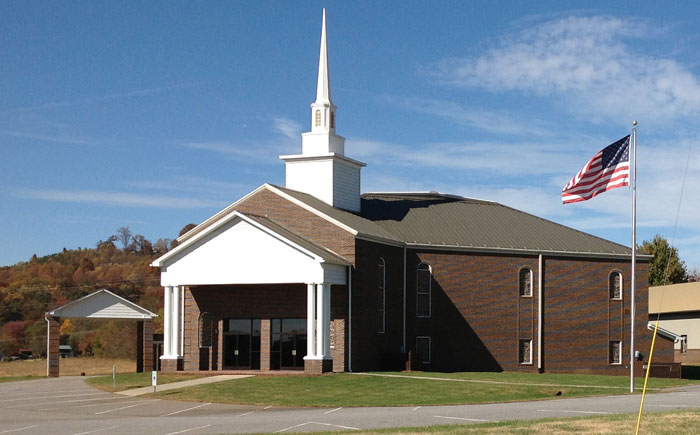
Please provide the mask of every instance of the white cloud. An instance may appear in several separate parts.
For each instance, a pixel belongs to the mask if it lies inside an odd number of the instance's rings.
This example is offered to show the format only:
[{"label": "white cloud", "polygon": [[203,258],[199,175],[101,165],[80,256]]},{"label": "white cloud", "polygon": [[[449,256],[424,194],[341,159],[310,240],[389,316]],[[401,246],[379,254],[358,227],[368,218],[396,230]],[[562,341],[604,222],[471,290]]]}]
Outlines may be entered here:
[{"label": "white cloud", "polygon": [[385,103],[397,108],[437,116],[461,125],[471,126],[490,133],[547,136],[551,136],[550,130],[537,125],[533,122],[525,122],[519,121],[506,113],[477,109],[467,108],[453,101],[449,101],[414,97],[399,97],[385,95],[379,98]]},{"label": "white cloud", "polygon": [[697,116],[700,112],[700,79],[675,59],[639,53],[634,49],[634,42],[644,37],[650,28],[643,22],[602,16],[586,17],[571,17],[546,22],[502,39],[498,45],[481,54],[443,61],[436,67],[438,76],[451,85],[462,87],[479,87],[496,92],[515,91],[542,96],[556,95],[564,107],[573,112],[603,118],[609,116],[627,119],[632,113],[636,117],[653,120],[671,120],[680,116]]},{"label": "white cloud", "polygon": [[203,208],[215,208],[223,206],[227,203],[217,200],[213,200],[159,195],[148,195],[120,192],[107,192],[101,191],[79,190],[26,189],[17,192],[16,196],[24,198],[57,202],[78,203],[92,203],[113,206],[176,209]]},{"label": "white cloud", "polygon": [[296,121],[283,117],[277,117],[273,118],[274,128],[279,132],[288,138],[294,140],[299,140],[301,132],[301,127]]}]

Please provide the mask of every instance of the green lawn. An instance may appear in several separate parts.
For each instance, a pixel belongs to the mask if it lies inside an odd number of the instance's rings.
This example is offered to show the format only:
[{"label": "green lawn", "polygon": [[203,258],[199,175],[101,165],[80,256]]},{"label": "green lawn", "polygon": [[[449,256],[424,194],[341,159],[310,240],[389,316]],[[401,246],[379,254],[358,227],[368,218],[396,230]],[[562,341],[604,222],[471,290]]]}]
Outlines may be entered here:
[{"label": "green lawn", "polygon": [[[607,376],[501,373],[455,373],[449,374],[427,373],[412,373],[406,378],[404,373],[393,373],[402,377],[370,376],[342,373],[323,376],[255,377],[221,382],[159,393],[161,398],[227,403],[291,406],[347,407],[354,406],[404,406],[466,404],[519,401],[616,394],[627,393],[628,383],[627,377]],[[698,382],[692,381],[661,379],[651,379],[649,388],[661,388]],[[419,377],[428,377],[457,379],[462,381],[423,379]]]},{"label": "green lawn", "polygon": [[[116,388],[113,388],[113,380],[111,375],[105,376],[87,378],[86,382],[96,387],[106,391],[120,391],[128,389],[143,387],[152,385],[151,372],[145,373],[118,373],[116,376]],[[158,385],[199,378],[204,376],[193,374],[166,374],[159,371],[157,381]]]},{"label": "green lawn", "polygon": [[[548,419],[462,425],[445,425],[439,426],[350,431],[316,432],[320,435],[344,435],[351,434],[356,435],[379,434],[436,434],[457,435],[466,434],[470,435],[531,434],[535,433],[558,434],[599,434],[603,433],[618,434],[633,434],[636,428],[637,414],[619,414],[596,417],[576,417],[561,419]],[[700,434],[700,411],[696,410],[686,411],[652,412],[644,414],[640,428],[640,433],[659,435],[681,435]]]},{"label": "green lawn", "polygon": [[28,376],[10,376],[0,377],[0,383],[5,382],[21,381],[26,380],[37,379],[41,379],[45,377],[26,375]]}]

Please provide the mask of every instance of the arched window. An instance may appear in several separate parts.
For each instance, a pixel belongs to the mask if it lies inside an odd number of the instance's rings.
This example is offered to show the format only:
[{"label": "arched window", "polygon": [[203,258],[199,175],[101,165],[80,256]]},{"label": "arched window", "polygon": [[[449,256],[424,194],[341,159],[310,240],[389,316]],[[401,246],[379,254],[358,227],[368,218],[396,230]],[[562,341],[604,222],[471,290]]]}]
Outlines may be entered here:
[{"label": "arched window", "polygon": [[333,129],[335,128],[335,113],[332,111],[331,110],[330,117],[330,128]]},{"label": "arched window", "polygon": [[610,299],[621,300],[622,298],[622,289],[623,291],[622,282],[622,276],[620,272],[612,272],[609,276],[609,291]]},{"label": "arched window", "polygon": [[315,115],[315,126],[321,126],[321,112],[320,110],[316,110]]},{"label": "arched window", "polygon": [[211,314],[205,312],[200,315],[199,322],[199,348],[208,347],[212,347],[213,323],[213,318]]},{"label": "arched window", "polygon": [[377,269],[377,291],[376,298],[377,296],[378,328],[378,333],[385,333],[385,283],[386,285],[385,276],[385,262],[383,258],[379,258]]},{"label": "arched window", "polygon": [[528,268],[522,268],[519,272],[519,293],[521,297],[532,297],[532,271]]},{"label": "arched window", "polygon": [[432,270],[429,264],[422,262],[417,267],[416,289],[417,293],[416,312],[417,317],[431,317],[431,292]]}]

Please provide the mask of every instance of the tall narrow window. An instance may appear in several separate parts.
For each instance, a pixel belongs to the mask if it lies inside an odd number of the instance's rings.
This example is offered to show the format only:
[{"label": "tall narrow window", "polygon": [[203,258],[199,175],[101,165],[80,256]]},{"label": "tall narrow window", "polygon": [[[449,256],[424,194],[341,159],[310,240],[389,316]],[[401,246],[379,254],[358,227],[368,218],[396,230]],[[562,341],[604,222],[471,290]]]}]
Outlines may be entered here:
[{"label": "tall narrow window", "polygon": [[385,331],[385,269],[386,269],[385,262],[383,258],[379,258],[377,269],[377,303],[378,333],[384,333]]},{"label": "tall narrow window", "polygon": [[519,273],[519,292],[520,296],[525,297],[532,297],[532,271],[528,268],[522,268]]},{"label": "tall narrow window", "polygon": [[320,110],[316,110],[315,115],[315,126],[321,126],[321,112]]},{"label": "tall narrow window", "polygon": [[333,129],[335,128],[335,113],[332,111],[331,110],[330,117],[330,128]]},{"label": "tall narrow window", "polygon": [[528,339],[519,339],[519,364],[532,364],[532,340]]},{"label": "tall narrow window", "polygon": [[428,336],[417,336],[416,339],[416,352],[417,356],[423,364],[431,364],[431,338]]},{"label": "tall narrow window", "polygon": [[202,313],[199,319],[199,347],[212,347],[212,339],[213,321],[211,313]]},{"label": "tall narrow window", "polygon": [[419,263],[417,270],[417,274],[416,285],[417,289],[416,312],[417,317],[431,317],[431,289],[432,273],[431,266],[426,263]]},{"label": "tall narrow window", "polygon": [[609,277],[609,288],[610,298],[618,300],[622,299],[622,276],[620,272],[612,272]]},{"label": "tall narrow window", "polygon": [[621,360],[622,354],[621,343],[618,339],[617,341],[614,340],[609,342],[609,364],[622,364],[622,358]]}]

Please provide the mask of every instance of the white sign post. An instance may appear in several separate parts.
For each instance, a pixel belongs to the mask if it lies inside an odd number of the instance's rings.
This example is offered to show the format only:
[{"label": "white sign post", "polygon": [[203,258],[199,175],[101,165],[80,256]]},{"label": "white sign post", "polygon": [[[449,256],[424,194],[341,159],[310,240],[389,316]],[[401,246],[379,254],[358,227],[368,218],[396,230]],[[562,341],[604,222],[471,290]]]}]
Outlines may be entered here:
[{"label": "white sign post", "polygon": [[152,371],[152,383],[154,395],[157,391],[156,392],[157,386],[157,371],[153,370],[155,371]]}]

